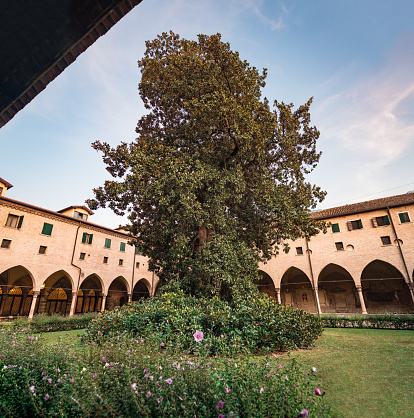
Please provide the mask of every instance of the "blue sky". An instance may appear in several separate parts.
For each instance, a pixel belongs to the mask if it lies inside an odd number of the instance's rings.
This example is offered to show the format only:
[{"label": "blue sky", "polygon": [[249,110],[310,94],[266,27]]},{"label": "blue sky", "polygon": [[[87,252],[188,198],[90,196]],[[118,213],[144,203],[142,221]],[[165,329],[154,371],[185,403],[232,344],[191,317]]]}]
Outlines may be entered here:
[{"label": "blue sky", "polygon": [[[15,185],[6,196],[54,210],[83,202],[93,196],[92,189],[103,184],[108,177],[100,156],[89,145],[98,139],[114,145],[135,139],[135,126],[144,109],[137,88],[140,78],[137,62],[144,53],[146,40],[155,38],[157,34],[171,30],[188,39],[195,39],[198,33],[211,34],[220,32],[224,40],[254,67],[268,69],[267,84],[262,94],[270,100],[292,102],[297,107],[313,96],[312,122],[321,132],[318,148],[322,153],[320,164],[308,178],[329,193],[319,209],[406,192],[414,189],[414,0],[318,0],[312,1],[238,0],[144,0],[139,5],[84,53],[37,97],[0,130],[1,157],[0,176]],[[99,209],[90,220],[114,228],[126,221],[107,210]]]}]

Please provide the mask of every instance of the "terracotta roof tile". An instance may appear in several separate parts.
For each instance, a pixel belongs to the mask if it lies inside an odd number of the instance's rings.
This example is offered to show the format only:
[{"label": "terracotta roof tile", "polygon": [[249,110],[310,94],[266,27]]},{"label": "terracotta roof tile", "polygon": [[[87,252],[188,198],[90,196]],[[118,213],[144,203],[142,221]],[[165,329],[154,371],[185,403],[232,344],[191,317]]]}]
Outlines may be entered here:
[{"label": "terracotta roof tile", "polygon": [[321,220],[336,217],[366,212],[393,207],[404,206],[410,204],[414,204],[414,193],[408,193],[404,194],[393,196],[346,205],[327,209],[311,213],[310,217],[317,220]]}]

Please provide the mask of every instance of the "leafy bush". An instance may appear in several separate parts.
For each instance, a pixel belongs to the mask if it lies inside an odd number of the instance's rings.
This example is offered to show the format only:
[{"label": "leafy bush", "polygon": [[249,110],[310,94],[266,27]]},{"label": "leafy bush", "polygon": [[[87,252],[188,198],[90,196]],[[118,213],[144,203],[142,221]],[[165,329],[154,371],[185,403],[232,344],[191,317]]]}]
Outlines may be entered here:
[{"label": "leafy bush", "polygon": [[39,332],[64,331],[76,329],[81,329],[86,328],[91,321],[98,316],[98,313],[94,312],[92,313],[86,313],[81,315],[67,316],[60,315],[58,314],[48,315],[44,313],[32,316],[34,318],[30,321],[26,318],[19,318],[13,321],[13,326],[16,327],[30,328],[31,331],[36,333]]},{"label": "leafy bush", "polygon": [[[239,297],[233,306],[217,297],[209,299],[192,297],[180,292],[163,294],[159,297],[144,301],[131,303],[115,310],[101,313],[98,318],[91,322],[85,333],[85,341],[92,340],[117,333],[121,330],[132,333],[138,337],[147,337],[160,346],[185,353],[206,355],[225,354],[254,353],[262,351],[271,351],[310,347],[321,334],[323,329],[319,318],[303,311],[280,305],[271,298],[263,294]],[[196,330],[203,332],[203,342],[196,342],[193,336]]]},{"label": "leafy bush", "polygon": [[384,329],[414,330],[414,315],[406,314],[395,314],[386,313],[382,314],[360,315],[347,316],[324,315],[320,318],[324,327],[333,328],[361,328]]},{"label": "leafy bush", "polygon": [[42,340],[22,331],[6,331],[0,334],[0,415],[19,417],[57,416],[62,417],[92,416],[107,417],[154,416],[177,417],[236,417],[249,416],[296,417],[309,415],[321,417],[330,415],[323,405],[323,398],[316,388],[316,373],[310,370],[304,371],[294,362],[282,365],[275,356],[256,358],[246,357],[234,359],[220,358],[193,358],[181,356],[169,357],[165,351],[156,349],[145,341],[119,336],[85,346],[67,344],[62,341],[46,346]]}]

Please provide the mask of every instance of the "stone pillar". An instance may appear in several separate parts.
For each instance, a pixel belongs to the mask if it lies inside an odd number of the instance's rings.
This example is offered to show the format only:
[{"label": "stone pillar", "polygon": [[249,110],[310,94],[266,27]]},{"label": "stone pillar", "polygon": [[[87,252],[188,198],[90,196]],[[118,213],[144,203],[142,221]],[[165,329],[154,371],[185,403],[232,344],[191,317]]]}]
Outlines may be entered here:
[{"label": "stone pillar", "polygon": [[132,300],[132,294],[128,294],[128,302],[129,304]]},{"label": "stone pillar", "polygon": [[281,292],[280,288],[275,288],[277,301],[280,305],[281,303]]},{"label": "stone pillar", "polygon": [[77,292],[72,292],[72,298],[71,305],[70,309],[69,316],[73,316],[75,313],[76,306],[77,302]]},{"label": "stone pillar", "polygon": [[102,298],[101,311],[104,311],[105,309],[107,295],[106,294],[102,294]]},{"label": "stone pillar", "polygon": [[362,310],[362,314],[365,315],[367,314],[367,312],[365,304],[362,290],[362,286],[361,285],[357,285],[356,287],[358,294],[360,302],[360,303]]},{"label": "stone pillar", "polygon": [[316,285],[314,288],[315,299],[317,311],[317,314],[320,315],[322,313],[320,305],[319,297],[318,292],[318,288]]},{"label": "stone pillar", "polygon": [[33,318],[34,313],[36,305],[37,299],[39,295],[40,292],[38,291],[33,291],[33,296],[30,309],[28,318],[29,320]]},{"label": "stone pillar", "polygon": [[39,306],[38,313],[42,313],[46,312],[46,309],[47,301],[50,291],[45,289],[44,288],[43,292],[39,292],[39,298],[40,296],[39,302]]}]

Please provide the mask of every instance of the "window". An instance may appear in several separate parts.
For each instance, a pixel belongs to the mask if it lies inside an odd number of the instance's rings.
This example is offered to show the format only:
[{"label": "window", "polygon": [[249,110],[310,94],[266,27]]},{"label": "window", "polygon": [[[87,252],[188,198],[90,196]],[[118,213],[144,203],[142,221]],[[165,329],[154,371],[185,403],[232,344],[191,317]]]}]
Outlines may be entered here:
[{"label": "window", "polygon": [[363,228],[361,219],[360,219],[353,221],[349,221],[347,222],[347,226],[349,231],[358,229],[362,229]]},{"label": "window", "polygon": [[303,251],[302,247],[296,247],[296,251],[297,255],[303,255]]},{"label": "window", "polygon": [[125,252],[126,248],[126,243],[122,242],[120,244],[120,250],[121,252]]},{"label": "window", "polygon": [[383,236],[382,238],[381,236],[382,245],[391,245],[391,241],[390,236]]},{"label": "window", "polygon": [[332,223],[331,229],[332,227],[332,233],[336,233],[340,232],[339,224],[337,223],[333,224]]},{"label": "window", "polygon": [[108,257],[103,257],[103,263],[106,264],[108,263]]},{"label": "window", "polygon": [[135,254],[137,255],[141,255],[142,256],[143,255],[142,252],[139,251],[138,247],[136,247],[135,250]]},{"label": "window", "polygon": [[1,248],[8,248],[6,249],[10,248],[11,242],[11,240],[7,239],[3,239],[1,244]]},{"label": "window", "polygon": [[47,247],[45,246],[40,246],[39,249],[39,254],[46,254]]},{"label": "window", "polygon": [[19,216],[11,214],[9,214],[6,222],[6,226],[8,227],[20,229],[21,228],[24,216]]},{"label": "window", "polygon": [[44,223],[43,228],[41,233],[44,235],[51,236],[53,228],[53,225],[48,223]]},{"label": "window", "polygon": [[74,211],[74,217],[78,219],[88,220],[87,219],[87,215],[79,212],[78,211]]},{"label": "window", "polygon": [[387,214],[383,216],[377,217],[371,219],[373,227],[384,226],[390,225],[390,222]]},{"label": "window", "polygon": [[119,266],[123,266],[123,259],[119,259]]},{"label": "window", "polygon": [[410,218],[408,212],[398,213],[399,217],[400,223],[406,223],[410,222]]},{"label": "window", "polygon": [[140,267],[140,263],[138,262],[136,262],[136,268],[139,268]]},{"label": "window", "polygon": [[105,239],[105,243],[104,247],[110,249],[111,247],[111,239],[107,238]]},{"label": "window", "polygon": [[338,251],[343,251],[344,249],[344,247],[343,242],[336,242],[335,244],[337,252]]},{"label": "window", "polygon": [[82,238],[82,243],[91,244],[92,244],[93,234],[83,233]]},{"label": "window", "polygon": [[86,253],[82,252],[81,251],[79,259],[81,260],[85,260]]}]

